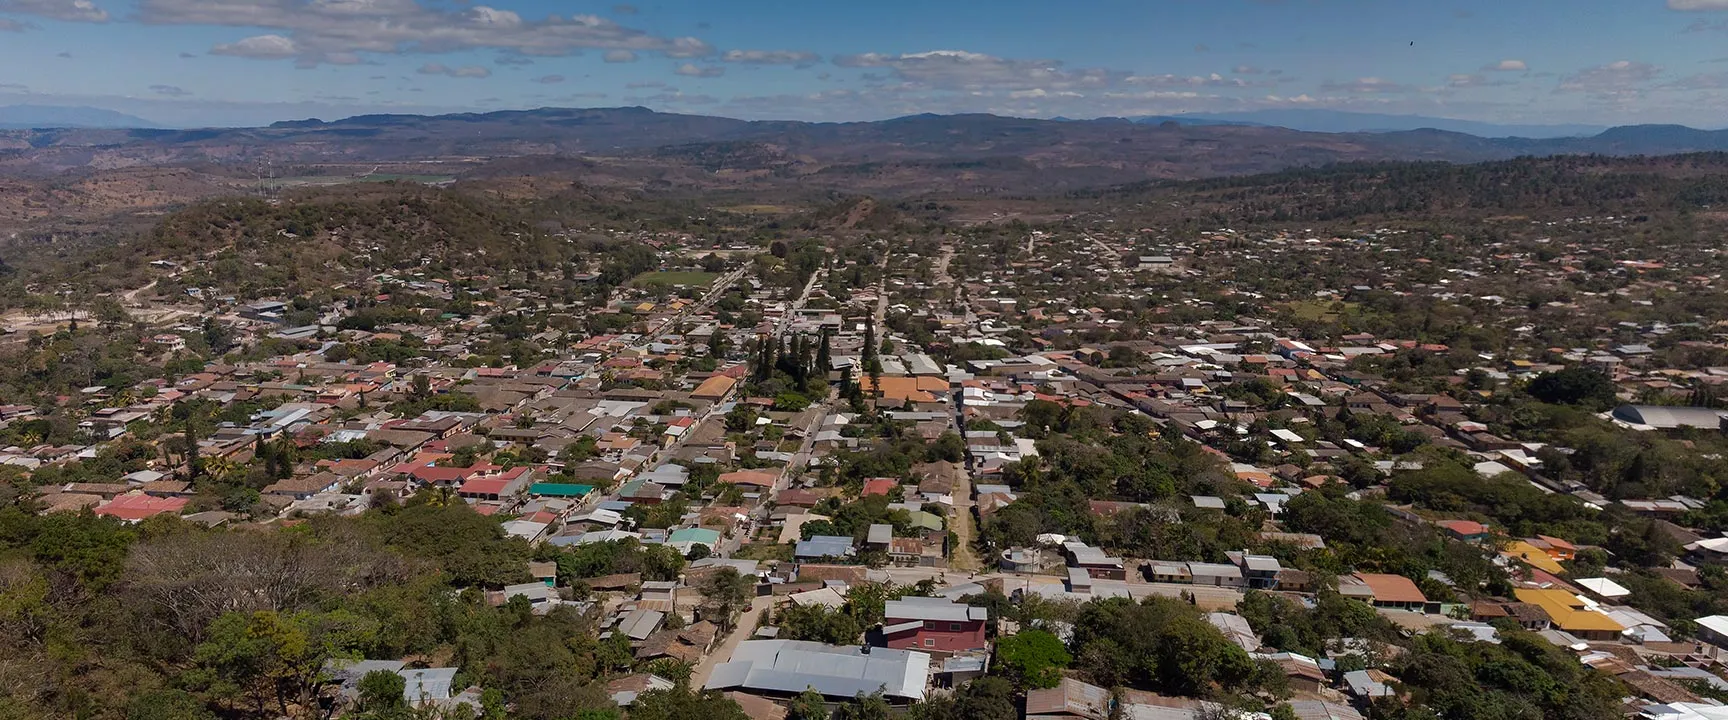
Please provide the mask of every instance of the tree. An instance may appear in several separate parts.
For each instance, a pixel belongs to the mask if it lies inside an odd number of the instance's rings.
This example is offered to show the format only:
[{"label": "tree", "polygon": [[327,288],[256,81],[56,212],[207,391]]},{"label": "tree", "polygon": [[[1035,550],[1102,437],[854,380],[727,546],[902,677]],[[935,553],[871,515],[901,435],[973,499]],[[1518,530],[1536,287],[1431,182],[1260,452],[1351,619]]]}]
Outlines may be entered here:
[{"label": "tree", "polygon": [[808,688],[788,703],[787,720],[828,720],[829,714],[827,710],[825,697],[819,692],[812,688]]},{"label": "tree", "polygon": [[889,720],[891,716],[891,707],[881,691],[866,695],[858,692],[852,702],[839,705],[831,716],[833,720]]},{"label": "tree", "polygon": [[1613,382],[1607,375],[1589,368],[1579,366],[1540,375],[1529,383],[1526,391],[1537,399],[1550,404],[1578,405],[1593,410],[1607,409],[1616,402],[1616,390]]},{"label": "tree", "polygon": [[1039,629],[1028,629],[1011,636],[999,639],[996,648],[996,669],[1021,689],[1054,688],[1061,680],[1061,671],[1074,660],[1060,639],[1050,632]]},{"label": "tree", "polygon": [[863,629],[851,615],[840,610],[817,605],[807,606],[792,606],[781,611],[777,620],[780,630],[779,637],[791,640],[805,640],[837,645],[855,644]]},{"label": "tree", "polygon": [[195,695],[181,690],[165,689],[145,693],[134,698],[127,706],[125,717],[129,720],[215,720],[217,716],[201,701]]},{"label": "tree", "polygon": [[750,720],[737,703],[715,691],[694,691],[684,684],[667,690],[649,690],[639,695],[630,710],[630,720]]},{"label": "tree", "polygon": [[399,709],[406,706],[406,680],[401,674],[387,670],[374,670],[363,676],[358,685],[360,707],[366,711],[377,712]]},{"label": "tree", "polygon": [[716,623],[724,634],[732,630],[735,616],[740,610],[749,606],[750,600],[754,595],[755,585],[751,578],[740,574],[736,569],[729,567],[722,567],[700,582],[699,589],[705,599],[705,608],[712,612]]}]

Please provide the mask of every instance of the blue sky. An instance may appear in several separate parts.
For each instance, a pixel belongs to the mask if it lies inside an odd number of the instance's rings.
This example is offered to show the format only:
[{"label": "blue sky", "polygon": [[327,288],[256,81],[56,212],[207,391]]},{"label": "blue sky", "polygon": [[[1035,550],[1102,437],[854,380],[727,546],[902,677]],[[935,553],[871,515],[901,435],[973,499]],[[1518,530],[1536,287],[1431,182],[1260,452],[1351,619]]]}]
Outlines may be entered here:
[{"label": "blue sky", "polygon": [[435,112],[563,106],[645,105],[660,110],[758,118],[866,120],[923,112],[1082,117],[1307,108],[1422,114],[1503,122],[1613,124],[1669,121],[1716,128],[1728,107],[1728,0],[873,0],[649,0],[636,4],[564,0],[249,0],[0,0],[0,102],[109,107],[173,125],[240,124],[374,112]]}]

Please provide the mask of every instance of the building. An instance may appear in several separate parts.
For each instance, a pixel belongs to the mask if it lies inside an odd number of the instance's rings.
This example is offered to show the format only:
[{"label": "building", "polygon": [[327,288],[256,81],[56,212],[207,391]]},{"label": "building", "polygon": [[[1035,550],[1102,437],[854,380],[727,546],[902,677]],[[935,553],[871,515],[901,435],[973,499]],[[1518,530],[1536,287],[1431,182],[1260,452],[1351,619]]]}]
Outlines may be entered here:
[{"label": "building", "polygon": [[858,646],[837,646],[805,641],[773,640],[746,640],[738,644],[729,661],[715,666],[704,686],[705,690],[731,690],[772,697],[793,697],[811,688],[833,701],[847,701],[859,695],[880,691],[891,702],[910,702],[923,700],[931,666],[931,655],[922,652],[884,648],[869,649]]},{"label": "building", "polygon": [[1088,546],[1080,542],[1063,543],[1064,552],[1069,556],[1069,566],[1085,569],[1093,579],[1126,580],[1126,571],[1121,558],[1108,557],[1101,549]]},{"label": "building", "polygon": [[1719,646],[1728,647],[1728,615],[1715,615],[1698,618],[1694,621],[1697,627],[1697,634],[1698,638]]},{"label": "building", "polygon": [[907,650],[920,650],[938,656],[985,649],[989,646],[986,639],[987,609],[958,603],[946,598],[907,597],[886,602],[884,611],[883,642],[886,647]]},{"label": "building", "polygon": [[848,557],[854,554],[853,538],[846,536],[812,536],[811,538],[797,543],[794,554],[796,558],[820,559],[825,558],[841,558]]},{"label": "building", "polygon": [[1187,564],[1193,584],[1222,587],[1246,587],[1246,579],[1238,566],[1222,564],[1192,562]]},{"label": "building", "polygon": [[1636,427],[1667,430],[1686,427],[1716,430],[1721,428],[1724,415],[1728,413],[1710,408],[1669,406],[1624,405],[1612,410],[1612,417],[1616,420]]},{"label": "building", "polygon": [[1466,542],[1479,542],[1485,540],[1488,536],[1488,529],[1479,522],[1468,520],[1448,520],[1434,523],[1454,539]]},{"label": "building", "polygon": [[1421,611],[1427,606],[1427,600],[1413,581],[1400,575],[1365,573],[1357,573],[1350,577],[1340,579],[1339,594],[1365,600],[1377,608],[1385,608]]},{"label": "building", "polygon": [[1518,600],[1539,606],[1551,618],[1552,626],[1580,639],[1590,641],[1612,641],[1618,639],[1625,627],[1606,615],[1594,609],[1592,605],[1571,592],[1556,588],[1541,589],[1531,588],[1521,588],[1514,591]]},{"label": "building", "polygon": [[1025,720],[1109,720],[1113,704],[1112,693],[1107,689],[1070,678],[1063,678],[1055,688],[1029,690],[1026,696]]}]

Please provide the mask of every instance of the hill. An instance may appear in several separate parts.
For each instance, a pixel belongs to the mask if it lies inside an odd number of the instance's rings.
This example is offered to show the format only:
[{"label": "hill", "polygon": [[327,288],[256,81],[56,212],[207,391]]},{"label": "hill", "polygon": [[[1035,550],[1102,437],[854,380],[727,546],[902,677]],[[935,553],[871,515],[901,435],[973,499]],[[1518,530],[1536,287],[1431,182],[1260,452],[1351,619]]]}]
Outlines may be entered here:
[{"label": "hill", "polygon": [[1338,133],[1345,132],[1374,132],[1378,133],[1430,129],[1469,134],[1487,138],[1503,138],[1518,137],[1539,139],[1594,136],[1608,129],[1602,126],[1575,124],[1500,124],[1440,117],[1351,112],[1320,109],[1276,109],[1229,113],[1198,113],[1167,117],[1134,118],[1136,122],[1161,122],[1169,120],[1185,123],[1228,124],[1247,124],[1281,127],[1300,131]]},{"label": "hill", "polygon": [[100,108],[67,106],[25,105],[0,106],[0,129],[65,128],[159,128],[158,124],[138,117]]}]

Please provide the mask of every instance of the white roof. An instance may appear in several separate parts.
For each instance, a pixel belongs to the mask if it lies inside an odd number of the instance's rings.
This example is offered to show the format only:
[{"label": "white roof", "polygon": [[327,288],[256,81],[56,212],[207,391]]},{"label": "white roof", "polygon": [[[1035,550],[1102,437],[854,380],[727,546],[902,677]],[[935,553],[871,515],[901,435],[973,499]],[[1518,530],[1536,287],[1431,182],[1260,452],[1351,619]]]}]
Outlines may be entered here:
[{"label": "white roof", "polygon": [[1728,636],[1728,615],[1715,615],[1697,618],[1694,622],[1698,625],[1720,635]]},{"label": "white roof", "polygon": [[1630,594],[1630,590],[1607,578],[1588,578],[1575,581],[1581,586],[1602,597],[1609,598],[1623,597]]}]

